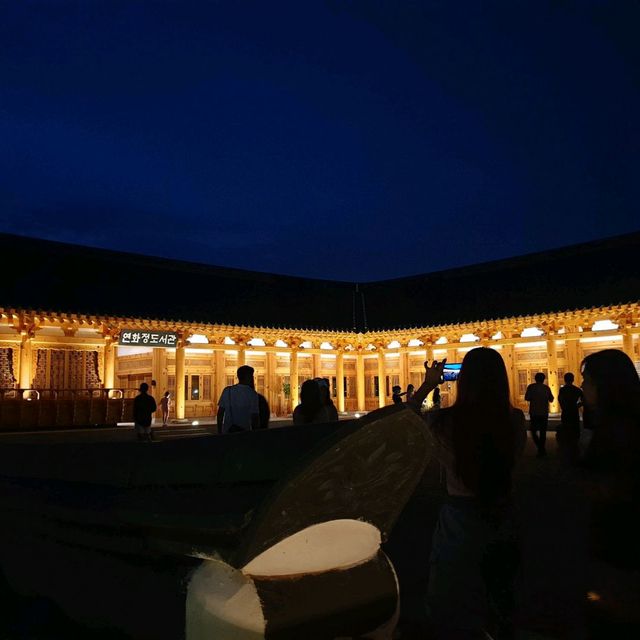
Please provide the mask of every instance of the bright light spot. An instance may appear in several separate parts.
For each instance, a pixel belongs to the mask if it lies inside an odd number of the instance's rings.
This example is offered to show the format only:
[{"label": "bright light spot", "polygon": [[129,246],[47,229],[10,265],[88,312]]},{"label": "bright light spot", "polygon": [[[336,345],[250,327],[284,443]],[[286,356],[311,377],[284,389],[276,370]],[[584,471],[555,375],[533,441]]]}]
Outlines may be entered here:
[{"label": "bright light spot", "polygon": [[609,320],[600,320],[595,322],[591,328],[592,331],[596,331],[615,330],[619,328],[619,325],[614,323]]},{"label": "bright light spot", "polygon": [[601,596],[597,593],[592,591],[588,591],[590,592],[587,592],[587,599],[590,601],[597,601],[601,600]]},{"label": "bright light spot", "polygon": [[345,346],[345,351],[353,351],[354,349],[353,345],[349,344]]},{"label": "bright light spot", "polygon": [[320,349],[330,350],[334,348],[333,347],[330,342],[322,342],[320,346]]},{"label": "bright light spot", "polygon": [[502,332],[500,331],[497,332],[497,333],[492,336],[491,337],[492,340],[498,340],[503,339],[504,336]]},{"label": "bright light spot", "polygon": [[439,340],[436,340],[435,344],[446,344],[448,343],[448,339],[444,336],[441,337],[437,339]]},{"label": "bright light spot", "polygon": [[544,331],[543,331],[536,327],[528,327],[523,330],[521,334],[521,337],[525,338],[530,337],[538,337],[544,335]]},{"label": "bright light spot", "polygon": [[370,351],[375,350],[375,346],[373,344],[369,343],[366,348],[367,351]]},{"label": "bright light spot", "polygon": [[188,342],[192,344],[208,344],[209,342],[206,336],[202,334],[193,334],[189,339],[188,337]]},{"label": "bright light spot", "polygon": [[460,343],[467,342],[475,342],[479,340],[480,339],[479,337],[475,335],[470,333],[471,334],[466,334],[462,335],[459,341]]},{"label": "bright light spot", "polygon": [[192,424],[192,426],[197,426],[199,425],[199,421],[193,421]]},{"label": "bright light spot", "polygon": [[567,328],[563,327],[556,332],[559,334],[564,334],[566,333],[566,329]]},{"label": "bright light spot", "polygon": [[224,344],[228,345],[232,345],[236,343],[235,342],[232,338],[228,337],[225,337],[224,342]]},{"label": "bright light spot", "polygon": [[391,341],[387,346],[388,349],[395,349],[400,348],[401,345],[400,345],[399,341],[395,340],[393,341]]},{"label": "bright light spot", "polygon": [[287,344],[287,343],[280,339],[279,339],[275,342],[275,346],[281,348],[289,346]]},{"label": "bright light spot", "polygon": [[253,339],[249,340],[247,344],[251,346],[265,346],[265,342],[263,339],[259,338],[251,338]]},{"label": "bright light spot", "polygon": [[305,341],[300,344],[301,349],[302,348],[312,348],[313,344],[309,341]]},{"label": "bright light spot", "polygon": [[424,344],[421,340],[417,339],[412,339],[408,342],[408,346],[411,347],[415,347],[420,346]]},{"label": "bright light spot", "polygon": [[360,418],[361,416],[361,414],[359,413],[355,413],[355,417],[354,415],[355,418]]}]

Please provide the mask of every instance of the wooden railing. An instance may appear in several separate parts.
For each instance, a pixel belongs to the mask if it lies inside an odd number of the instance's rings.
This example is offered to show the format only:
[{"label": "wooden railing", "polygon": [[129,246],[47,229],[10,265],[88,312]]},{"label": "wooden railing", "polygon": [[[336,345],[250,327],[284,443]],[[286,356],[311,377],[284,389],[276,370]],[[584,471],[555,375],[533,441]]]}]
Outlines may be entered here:
[{"label": "wooden railing", "polygon": [[0,389],[0,431],[21,431],[114,425],[120,422],[133,422],[133,399],[138,391],[131,389],[76,389],[72,390],[44,389]]}]

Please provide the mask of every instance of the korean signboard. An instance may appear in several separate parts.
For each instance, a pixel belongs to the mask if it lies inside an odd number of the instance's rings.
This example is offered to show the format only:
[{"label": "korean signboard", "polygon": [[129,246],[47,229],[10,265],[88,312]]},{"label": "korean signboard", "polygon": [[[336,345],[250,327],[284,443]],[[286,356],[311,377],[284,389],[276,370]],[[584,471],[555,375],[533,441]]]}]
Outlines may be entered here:
[{"label": "korean signboard", "polygon": [[139,330],[122,330],[119,335],[118,345],[123,346],[169,347],[174,349],[177,345],[178,337],[175,332]]}]

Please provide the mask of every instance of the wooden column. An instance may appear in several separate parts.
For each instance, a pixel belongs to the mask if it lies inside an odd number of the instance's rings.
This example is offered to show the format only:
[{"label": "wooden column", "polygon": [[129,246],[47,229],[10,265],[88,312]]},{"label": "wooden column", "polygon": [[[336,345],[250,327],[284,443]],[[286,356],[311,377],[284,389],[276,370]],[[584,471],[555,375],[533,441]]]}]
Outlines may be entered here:
[{"label": "wooden column", "polygon": [[27,389],[31,387],[33,379],[32,364],[32,339],[27,335],[23,335],[20,346],[19,384],[20,388]]},{"label": "wooden column", "polygon": [[271,413],[273,413],[275,408],[280,391],[277,387],[276,364],[276,356],[275,352],[267,352],[266,360],[265,383],[266,388],[265,393]]},{"label": "wooden column", "polygon": [[365,374],[364,357],[362,353],[358,353],[356,357],[356,382],[357,404],[357,410],[361,412],[366,410],[365,393]]},{"label": "wooden column", "polygon": [[623,350],[626,355],[635,363],[636,359],[634,348],[633,335],[630,328],[625,328],[622,333],[623,339]]},{"label": "wooden column", "polygon": [[336,355],[336,384],[337,408],[339,412],[345,412],[345,397],[344,374],[344,353],[341,348]]},{"label": "wooden column", "polygon": [[291,412],[298,406],[299,402],[298,366],[298,354],[297,347],[292,347],[290,354],[290,392]]},{"label": "wooden column", "polygon": [[579,340],[577,337],[572,339],[565,339],[565,346],[567,366],[567,372],[570,372],[574,374],[577,386],[581,384],[580,364],[579,345]]},{"label": "wooden column", "polygon": [[215,387],[214,397],[217,407],[217,403],[221,396],[222,392],[226,385],[225,356],[224,350],[216,349],[214,352],[214,365]]},{"label": "wooden column", "polygon": [[246,363],[246,346],[244,345],[240,345],[237,349],[237,368],[238,368],[245,365]]},{"label": "wooden column", "polygon": [[166,362],[165,350],[160,348],[154,348],[152,351],[152,380],[155,380],[156,384],[155,390],[152,387],[152,393],[155,398],[157,403],[167,389]]},{"label": "wooden column", "polygon": [[385,360],[385,355],[383,349],[379,345],[378,360],[378,377],[379,407],[381,408],[385,406],[386,402],[386,383]]},{"label": "wooden column", "polygon": [[320,354],[314,353],[316,354],[312,354],[312,378],[321,377],[321,363]]},{"label": "wooden column", "polygon": [[514,344],[505,344],[498,352],[500,353],[504,361],[508,379],[510,392],[510,398],[512,405],[517,406],[517,384],[515,372],[515,361]]},{"label": "wooden column", "polygon": [[557,364],[557,358],[556,337],[555,332],[550,332],[550,334],[546,341],[547,347],[548,371],[548,384],[554,397],[554,401],[550,406],[550,412],[558,412],[558,406],[557,397],[558,399],[559,386]]},{"label": "wooden column", "polygon": [[175,368],[175,384],[176,390],[175,405],[176,419],[181,420],[185,418],[185,356],[186,352],[184,339],[180,339],[176,347]]},{"label": "wooden column", "polygon": [[115,385],[115,375],[116,347],[113,343],[112,337],[108,336],[105,338],[104,357],[104,369],[103,386],[107,389],[112,389]]},{"label": "wooden column", "polygon": [[409,357],[407,351],[401,349],[399,357],[399,383],[402,389],[406,390],[410,379],[408,362],[409,364]]}]

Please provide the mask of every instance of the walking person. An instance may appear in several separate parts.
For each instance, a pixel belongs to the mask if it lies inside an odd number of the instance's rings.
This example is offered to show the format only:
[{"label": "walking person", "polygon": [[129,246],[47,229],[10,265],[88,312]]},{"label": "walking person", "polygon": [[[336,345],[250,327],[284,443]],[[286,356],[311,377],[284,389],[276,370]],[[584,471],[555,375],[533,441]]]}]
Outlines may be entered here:
[{"label": "walking person", "polygon": [[576,462],[579,456],[580,422],[579,408],[582,404],[583,400],[583,393],[581,389],[574,385],[574,374],[568,371],[564,376],[564,384],[559,391],[558,398],[561,410],[561,422],[556,435],[560,456],[563,462],[567,464],[572,464]]},{"label": "walking person", "polygon": [[[524,413],[511,405],[507,372],[501,356],[491,348],[480,347],[470,350],[464,358],[458,380],[457,399],[452,407],[423,415],[434,438],[435,454],[445,472],[447,497],[439,515],[432,546],[427,598],[427,610],[438,639],[481,637],[486,630],[495,638],[511,638],[513,633],[514,583],[519,561],[518,540],[512,496],[512,474],[516,459],[522,452],[526,439]],[[413,402],[417,412],[425,397],[441,382],[445,361],[425,364],[425,381],[415,394]]]},{"label": "walking person", "polygon": [[533,441],[538,450],[537,457],[541,458],[546,456],[546,435],[548,423],[549,409],[549,404],[554,401],[554,397],[549,387],[544,382],[546,375],[540,372],[535,374],[535,383],[530,384],[527,388],[525,395],[525,401],[529,402],[529,407],[530,429]]},{"label": "walking person", "polygon": [[238,384],[225,387],[222,392],[218,403],[217,422],[218,433],[223,434],[253,430],[260,427],[260,418],[259,399],[254,387],[254,369],[246,364],[237,369]]},{"label": "walking person", "polygon": [[170,392],[166,391],[160,401],[161,412],[162,412],[163,427],[166,427],[168,422],[170,410]]},{"label": "walking person", "polygon": [[139,388],[139,393],[134,400],[133,407],[134,425],[138,440],[152,442],[153,440],[152,428],[151,428],[153,416],[157,409],[157,406],[154,398],[148,394],[149,387],[147,383],[142,383]]}]

